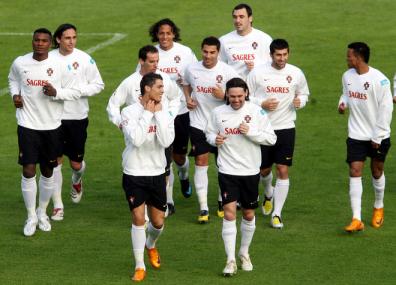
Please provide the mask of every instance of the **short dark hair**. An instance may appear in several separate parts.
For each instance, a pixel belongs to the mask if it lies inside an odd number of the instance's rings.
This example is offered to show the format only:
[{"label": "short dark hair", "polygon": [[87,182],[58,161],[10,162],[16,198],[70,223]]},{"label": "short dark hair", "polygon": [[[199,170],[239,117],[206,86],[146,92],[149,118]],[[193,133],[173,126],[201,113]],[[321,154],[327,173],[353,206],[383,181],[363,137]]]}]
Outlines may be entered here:
[{"label": "short dark hair", "polygon": [[140,85],[141,95],[144,95],[145,87],[146,86],[152,87],[155,84],[156,80],[163,80],[162,76],[160,74],[156,74],[156,73],[151,72],[146,74],[141,78]]},{"label": "short dark hair", "polygon": [[[249,91],[247,83],[242,79],[237,77],[235,77],[226,82],[226,94],[228,93],[229,89],[234,88],[241,88],[247,93],[246,100],[247,101],[249,101]],[[228,96],[225,96],[226,103],[228,106],[229,102]]]},{"label": "short dark hair", "polygon": [[252,16],[253,12],[252,13],[252,9],[248,4],[242,3],[234,7],[234,10],[233,8],[232,14],[233,14],[235,10],[246,9],[248,16],[248,17]]},{"label": "short dark hair", "polygon": [[348,48],[353,50],[354,54],[363,58],[364,62],[367,63],[369,62],[370,53],[370,49],[368,45],[366,43],[362,42],[353,42],[348,45]]},{"label": "short dark hair", "polygon": [[53,48],[59,48],[59,44],[56,39],[61,39],[63,32],[67,30],[72,29],[76,32],[77,32],[77,28],[73,25],[69,23],[64,23],[59,26],[54,33],[53,42]]},{"label": "short dark hair", "polygon": [[144,62],[147,58],[147,54],[150,53],[158,53],[158,49],[155,46],[151,45],[146,45],[139,49],[139,51],[138,55],[139,59],[143,60]]},{"label": "short dark hair", "polygon": [[204,45],[215,46],[216,46],[217,50],[220,51],[220,43],[219,39],[213,36],[211,36],[204,38],[204,39],[201,44],[201,49],[202,49]]},{"label": "short dark hair", "polygon": [[286,49],[289,51],[289,46],[288,42],[284,39],[275,39],[271,42],[270,47],[270,54],[274,54],[275,50],[279,50]]},{"label": "short dark hair", "polygon": [[176,42],[181,40],[180,37],[180,30],[173,21],[168,18],[164,18],[157,22],[152,25],[149,30],[149,35],[151,36],[152,40],[152,42],[158,42],[159,40],[157,35],[161,26],[165,25],[169,25],[171,28],[173,35],[174,33],[174,39],[172,40]]},{"label": "short dark hair", "polygon": [[50,38],[50,40],[52,39],[52,35],[50,31],[46,28],[40,28],[36,29],[33,33],[33,37],[36,35],[34,34],[41,33],[48,34]]}]

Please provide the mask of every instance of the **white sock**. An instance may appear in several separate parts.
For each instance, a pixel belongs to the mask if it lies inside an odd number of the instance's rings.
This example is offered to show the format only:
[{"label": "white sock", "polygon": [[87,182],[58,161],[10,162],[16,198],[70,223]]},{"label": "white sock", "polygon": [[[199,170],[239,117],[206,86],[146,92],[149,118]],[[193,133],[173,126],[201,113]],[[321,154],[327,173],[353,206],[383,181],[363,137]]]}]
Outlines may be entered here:
[{"label": "white sock", "polygon": [[383,173],[382,176],[378,179],[374,179],[376,178],[372,177],[372,184],[374,189],[375,195],[375,200],[374,207],[378,209],[378,208],[382,208],[384,207],[383,198],[384,200],[385,181],[385,177]]},{"label": "white sock", "polygon": [[27,178],[22,175],[21,180],[21,188],[24,201],[26,209],[27,209],[28,218],[32,218],[36,217],[36,211],[35,213],[36,205],[37,185],[36,180],[36,176],[35,176],[31,178]]},{"label": "white sock", "polygon": [[274,210],[272,214],[272,217],[277,216],[281,217],[281,213],[288,194],[289,188],[289,179],[277,179],[276,181],[275,188],[273,193],[274,201]]},{"label": "white sock", "polygon": [[197,195],[199,204],[200,204],[200,210],[208,210],[207,198],[208,188],[208,177],[207,173],[208,169],[208,166],[199,166],[195,165],[195,167],[194,182]]},{"label": "white sock", "polygon": [[239,252],[239,255],[242,255],[248,257],[249,255],[249,248],[256,228],[255,223],[255,216],[252,221],[248,221],[242,218],[241,225],[240,224],[241,236],[241,244]]},{"label": "white sock", "polygon": [[351,206],[353,215],[353,219],[354,218],[361,220],[361,200],[363,189],[362,182],[362,178],[360,177],[350,177],[350,187],[349,191]]},{"label": "white sock", "polygon": [[53,175],[54,179],[55,187],[52,197],[54,208],[62,208],[63,210],[64,206],[62,200],[62,186],[63,182],[62,169],[62,164],[58,164],[58,166],[53,169]]},{"label": "white sock", "polygon": [[155,228],[150,222],[148,225],[147,230],[147,234],[146,247],[150,249],[155,247],[156,242],[161,234],[164,228],[164,226],[163,226],[159,229]]},{"label": "white sock", "polygon": [[131,232],[131,237],[132,243],[133,253],[135,260],[135,268],[141,268],[146,269],[144,262],[144,249],[146,238],[145,226],[138,226],[132,225]]},{"label": "white sock", "polygon": [[39,181],[39,208],[42,213],[46,213],[46,210],[50,200],[55,188],[54,178],[53,174],[52,176],[48,178],[41,175]]},{"label": "white sock", "polygon": [[174,204],[173,197],[173,193],[174,175],[172,169],[172,165],[171,163],[170,170],[170,176],[168,178],[168,182],[166,186],[166,191],[167,203],[170,204]]},{"label": "white sock", "polygon": [[236,220],[230,221],[223,219],[222,233],[222,237],[224,242],[225,250],[227,258],[227,263],[233,260],[235,260],[235,253],[236,239],[237,231],[236,224]]},{"label": "white sock", "polygon": [[187,156],[183,165],[181,165],[181,166],[176,163],[175,163],[178,170],[179,179],[181,180],[185,180],[188,179],[189,175],[189,160]]},{"label": "white sock", "polygon": [[221,190],[219,186],[218,191],[218,202],[222,202],[222,199]]},{"label": "white sock", "polygon": [[[273,187],[272,185],[273,175],[271,171],[267,176],[261,176],[260,174],[260,180],[262,183],[264,187],[264,195],[268,198],[272,198],[273,194]],[[262,200],[264,201],[264,196]]]},{"label": "white sock", "polygon": [[84,173],[86,168],[86,164],[85,161],[82,161],[81,164],[81,168],[77,171],[73,169],[72,170],[72,183],[75,184],[79,183]]}]

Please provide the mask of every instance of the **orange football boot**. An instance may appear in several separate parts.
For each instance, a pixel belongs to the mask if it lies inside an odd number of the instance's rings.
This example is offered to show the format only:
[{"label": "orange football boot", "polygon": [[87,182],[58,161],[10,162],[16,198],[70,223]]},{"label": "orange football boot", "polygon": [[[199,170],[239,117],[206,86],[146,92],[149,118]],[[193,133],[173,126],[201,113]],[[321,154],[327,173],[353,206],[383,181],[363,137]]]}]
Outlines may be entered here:
[{"label": "orange football boot", "polygon": [[161,264],[160,259],[160,257],[157,248],[154,248],[156,247],[150,249],[146,247],[149,258],[150,263],[153,268],[158,269],[159,269]]},{"label": "orange football boot", "polygon": [[375,208],[373,209],[372,222],[372,226],[375,228],[380,228],[382,225],[384,221],[384,209],[382,208]]},{"label": "orange football boot", "polygon": [[364,223],[359,220],[355,218],[353,218],[350,224],[343,229],[348,232],[353,232],[360,231],[364,230]]},{"label": "orange football boot", "polygon": [[143,281],[146,276],[146,272],[145,269],[141,268],[136,268],[135,270],[134,277],[133,275],[132,280],[136,282],[140,282]]}]

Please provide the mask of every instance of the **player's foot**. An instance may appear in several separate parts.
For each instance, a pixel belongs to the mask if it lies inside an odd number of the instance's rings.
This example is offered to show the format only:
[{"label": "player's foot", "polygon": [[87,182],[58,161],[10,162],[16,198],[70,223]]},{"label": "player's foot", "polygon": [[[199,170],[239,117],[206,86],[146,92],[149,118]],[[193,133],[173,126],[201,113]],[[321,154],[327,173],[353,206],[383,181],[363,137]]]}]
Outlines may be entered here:
[{"label": "player's foot", "polygon": [[237,272],[237,266],[235,260],[228,261],[224,269],[223,270],[223,275],[226,277],[230,277],[236,274]]},{"label": "player's foot", "polygon": [[265,196],[264,195],[264,200],[261,208],[262,212],[262,214],[266,216],[271,214],[271,213],[273,209],[273,197],[269,198]]},{"label": "player's foot", "polygon": [[348,232],[353,232],[360,231],[364,230],[364,223],[359,220],[355,218],[353,218],[350,224],[343,229]]},{"label": "player's foot", "polygon": [[36,212],[37,213],[38,223],[39,229],[43,231],[47,232],[51,231],[51,225],[49,219],[49,218],[45,212],[43,212],[39,207]]},{"label": "player's foot", "polygon": [[188,177],[187,179],[183,179],[185,180],[180,179],[181,189],[182,195],[186,198],[187,198],[191,197],[192,193],[192,188],[190,184]]},{"label": "player's foot", "polygon": [[24,230],[23,231],[25,236],[30,237],[28,236],[33,236],[36,230],[38,224],[38,220],[37,217],[32,217],[27,219],[24,226]]},{"label": "player's foot", "polygon": [[155,248],[148,249],[146,246],[146,248],[149,258],[150,263],[153,268],[158,269],[160,268],[160,257],[157,248],[153,247]]},{"label": "player's foot", "polygon": [[139,282],[143,281],[146,276],[146,272],[145,269],[141,268],[136,268],[134,274],[132,278],[132,281]]},{"label": "player's foot", "polygon": [[283,224],[281,218],[278,216],[276,215],[272,217],[271,221],[271,225],[272,227],[277,229],[281,229],[283,228]]},{"label": "player's foot", "polygon": [[51,219],[55,221],[62,221],[64,217],[64,212],[63,208],[54,208],[52,212]]},{"label": "player's foot", "polygon": [[81,199],[83,192],[82,178],[81,180],[80,178],[80,182],[75,184],[72,183],[71,191],[70,196],[71,194],[71,200],[75,203],[79,203]]},{"label": "player's foot", "polygon": [[218,201],[218,205],[217,216],[220,218],[224,218],[224,211],[222,201]]},{"label": "player's foot", "polygon": [[375,228],[380,228],[382,225],[384,221],[384,208],[374,208],[373,211],[372,222],[372,226]]},{"label": "player's foot", "polygon": [[245,256],[246,255],[239,255],[242,270],[247,271],[251,271],[253,270],[253,266],[250,259],[249,255]]},{"label": "player's foot", "polygon": [[174,204],[168,203],[167,206],[167,212],[168,212],[167,216],[170,216],[174,214],[175,212],[175,208]]},{"label": "player's foot", "polygon": [[198,218],[198,222],[202,224],[208,223],[209,221],[209,214],[208,210],[201,210],[199,215]]}]

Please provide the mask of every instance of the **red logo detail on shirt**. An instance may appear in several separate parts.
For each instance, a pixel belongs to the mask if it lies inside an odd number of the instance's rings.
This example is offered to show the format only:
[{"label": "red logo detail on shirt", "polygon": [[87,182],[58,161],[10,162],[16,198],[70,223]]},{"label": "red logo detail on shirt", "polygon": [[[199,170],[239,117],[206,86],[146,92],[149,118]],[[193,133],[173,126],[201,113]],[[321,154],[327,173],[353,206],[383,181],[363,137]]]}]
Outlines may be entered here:
[{"label": "red logo detail on shirt", "polygon": [[179,63],[181,60],[180,56],[176,55],[174,58],[174,61],[177,63]]},{"label": "red logo detail on shirt", "polygon": [[252,118],[248,115],[247,114],[244,118],[245,122],[248,123],[250,122]]},{"label": "red logo detail on shirt", "polygon": [[150,125],[148,131],[148,133],[155,133],[156,131],[156,125]]},{"label": "red logo detail on shirt", "polygon": [[177,67],[163,67],[165,68],[160,68],[160,71],[168,74],[174,74],[178,73],[178,71]]},{"label": "red logo detail on shirt", "polygon": [[78,62],[74,62],[72,65],[75,70],[77,70],[79,66]]},{"label": "red logo detail on shirt", "polygon": [[232,54],[233,61],[250,61],[255,59],[255,55],[253,54]]},{"label": "red logo detail on shirt", "polygon": [[365,90],[369,90],[368,89],[370,86],[371,85],[367,82],[365,82],[364,87]]},{"label": "red logo detail on shirt", "polygon": [[289,93],[289,87],[278,87],[266,86],[266,93]]},{"label": "red logo detail on shirt", "polygon": [[214,90],[214,88],[210,87],[197,86],[197,92],[209,94],[212,94]]},{"label": "red logo detail on shirt", "polygon": [[253,49],[257,49],[258,45],[258,43],[257,42],[253,42],[252,45]]},{"label": "red logo detail on shirt", "polygon": [[54,72],[52,68],[48,68],[47,71],[48,76],[51,76],[53,73]]},{"label": "red logo detail on shirt", "polygon": [[37,80],[27,79],[27,85],[30,86],[44,86],[48,84],[48,80]]},{"label": "red logo detail on shirt", "polygon": [[363,100],[367,100],[367,94],[362,93],[358,92],[349,91],[349,97],[352,98]]},{"label": "red logo detail on shirt", "polygon": [[217,75],[216,78],[217,83],[220,83],[218,84],[222,83],[223,79],[224,78],[220,75]]},{"label": "red logo detail on shirt", "polygon": [[238,128],[225,128],[225,135],[237,135],[241,134],[241,133]]},{"label": "red logo detail on shirt", "polygon": [[292,79],[292,78],[289,74],[286,78],[287,82],[290,83],[291,83]]}]

